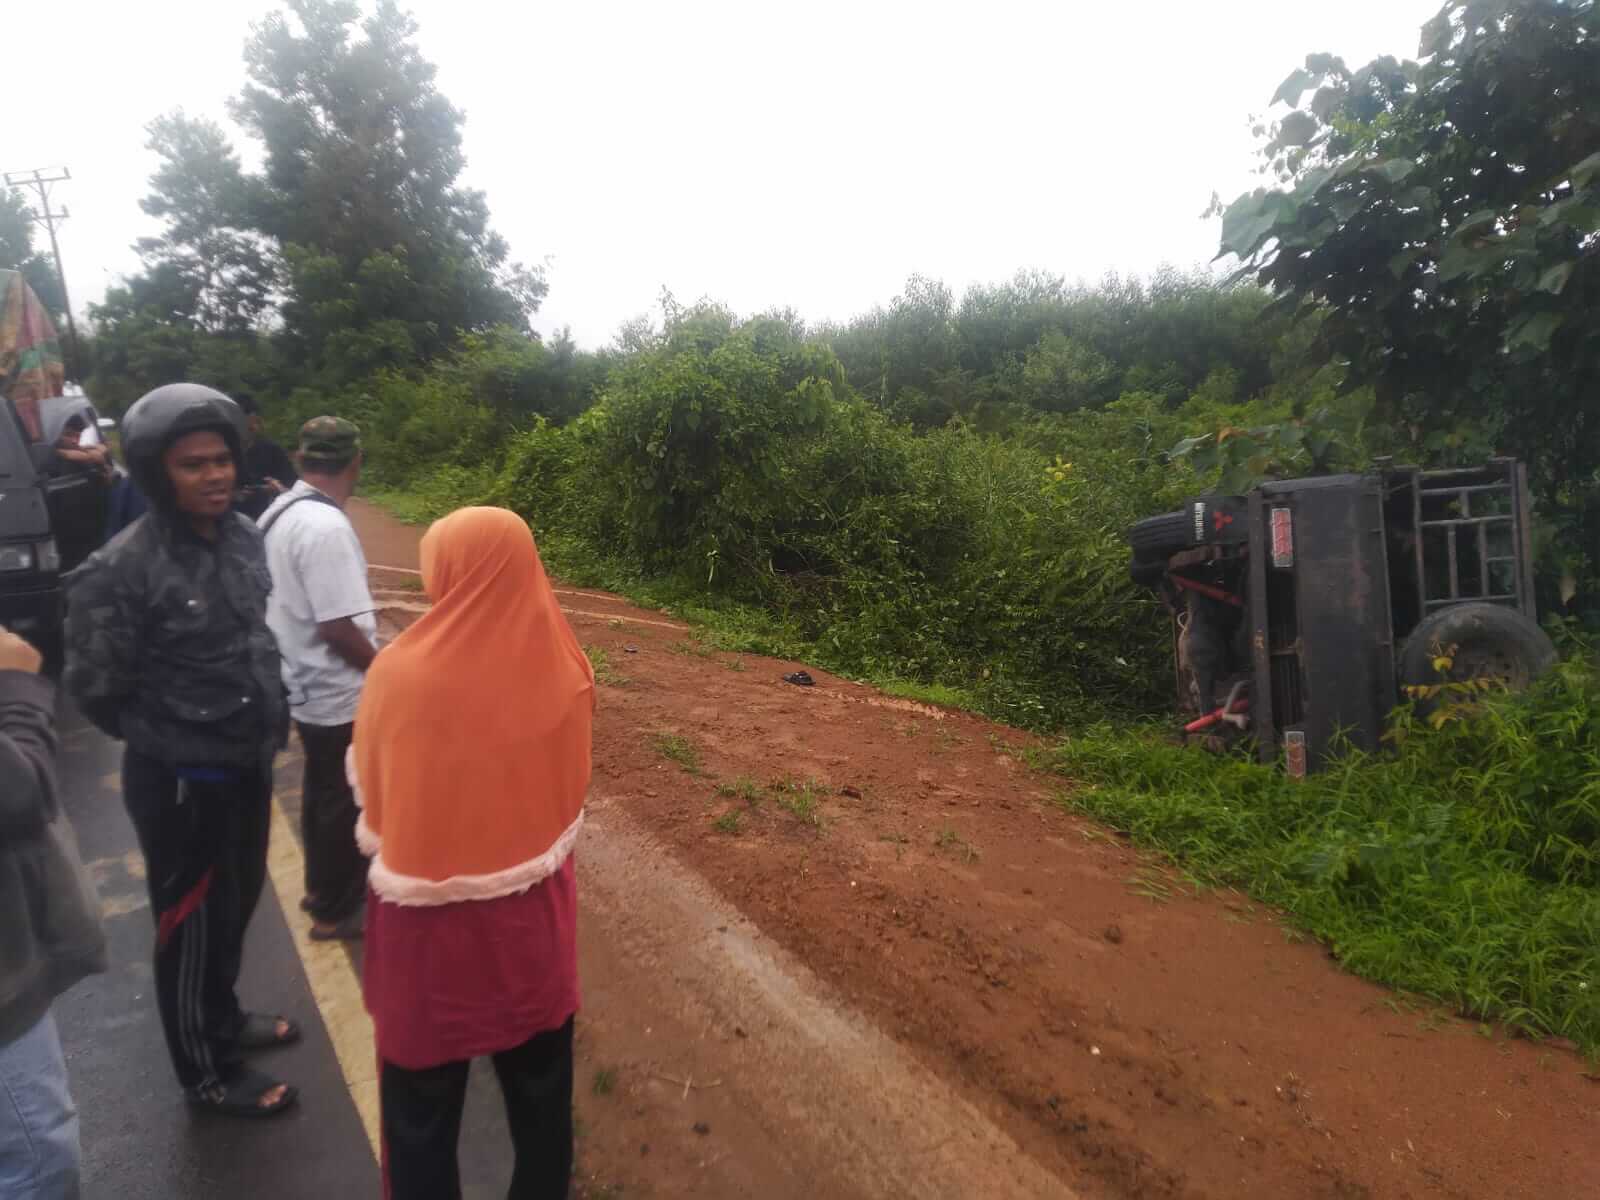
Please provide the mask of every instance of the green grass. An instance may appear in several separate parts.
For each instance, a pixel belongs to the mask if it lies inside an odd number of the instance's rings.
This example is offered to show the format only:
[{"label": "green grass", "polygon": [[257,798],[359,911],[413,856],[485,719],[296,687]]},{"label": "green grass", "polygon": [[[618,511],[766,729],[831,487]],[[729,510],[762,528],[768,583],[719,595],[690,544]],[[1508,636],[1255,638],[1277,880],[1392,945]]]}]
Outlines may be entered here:
[{"label": "green grass", "polygon": [[691,740],[683,736],[665,733],[658,733],[652,736],[652,744],[658,753],[679,765],[686,774],[699,774],[701,769],[699,750]]},{"label": "green grass", "polygon": [[880,691],[889,696],[930,704],[962,709],[972,709],[976,707],[973,697],[961,689],[937,683],[922,683],[890,678],[878,684]]},{"label": "green grass", "polygon": [[821,797],[827,794],[827,787],[814,779],[801,780],[790,777],[773,781],[767,788],[779,806],[801,821],[820,827],[821,819],[817,806]]},{"label": "green grass", "polygon": [[706,658],[714,657],[716,653],[716,648],[696,634],[691,634],[688,638],[669,643],[668,648],[671,652],[687,656]]},{"label": "green grass", "polygon": [[617,671],[611,664],[608,652],[604,647],[585,645],[583,649],[592,666],[597,682],[611,686],[626,686],[630,681],[628,677]]},{"label": "green grass", "polygon": [[[1600,1053],[1600,683],[1593,669],[1570,661],[1526,696],[1497,698],[1434,731],[1400,716],[1391,753],[1371,758],[1351,754],[1302,782],[1240,757],[1220,758],[1165,743],[1159,736],[1100,727],[1034,755],[1035,762],[1084,785],[1063,792],[1061,802],[1131,833],[1137,842],[1164,852],[1193,882],[1232,885],[1283,909],[1356,973],[1431,999],[1467,1016],[1575,1040],[1592,1054]],[[1164,873],[1144,869],[1128,880],[1129,890],[1162,901],[1174,886]]]},{"label": "green grass", "polygon": [[740,832],[741,824],[741,814],[736,808],[721,815],[712,822],[713,829],[720,833],[728,835],[736,835]]},{"label": "green grass", "polygon": [[605,1097],[613,1093],[617,1085],[618,1073],[615,1068],[602,1068],[595,1070],[592,1087],[593,1094],[598,1097]]},{"label": "green grass", "polygon": [[762,799],[762,791],[759,784],[748,776],[739,776],[730,782],[726,781],[719,783],[716,788],[717,795],[743,799],[753,806]]}]

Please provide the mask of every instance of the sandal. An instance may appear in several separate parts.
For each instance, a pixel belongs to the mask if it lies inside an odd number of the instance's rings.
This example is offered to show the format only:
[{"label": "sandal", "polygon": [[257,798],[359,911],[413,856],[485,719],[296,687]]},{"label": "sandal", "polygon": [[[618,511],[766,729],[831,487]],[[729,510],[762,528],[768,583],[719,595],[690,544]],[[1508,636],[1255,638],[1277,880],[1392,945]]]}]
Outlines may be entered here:
[{"label": "sandal", "polygon": [[[224,1116],[252,1119],[279,1115],[294,1105],[298,1098],[298,1089],[247,1068],[237,1068],[225,1080],[185,1089],[186,1100],[195,1109]],[[260,1102],[262,1096],[280,1086],[285,1088],[277,1102],[264,1106]]]},{"label": "sandal", "polygon": [[[286,1017],[257,1013],[246,1013],[239,1030],[234,1039],[234,1048],[244,1051],[266,1050],[292,1045],[301,1039],[301,1030],[295,1022]],[[280,1035],[278,1026],[281,1022],[286,1027]]]},{"label": "sandal", "polygon": [[309,932],[309,938],[314,941],[358,940],[364,937],[365,907],[358,909],[344,918],[323,928],[320,923],[314,923]]}]

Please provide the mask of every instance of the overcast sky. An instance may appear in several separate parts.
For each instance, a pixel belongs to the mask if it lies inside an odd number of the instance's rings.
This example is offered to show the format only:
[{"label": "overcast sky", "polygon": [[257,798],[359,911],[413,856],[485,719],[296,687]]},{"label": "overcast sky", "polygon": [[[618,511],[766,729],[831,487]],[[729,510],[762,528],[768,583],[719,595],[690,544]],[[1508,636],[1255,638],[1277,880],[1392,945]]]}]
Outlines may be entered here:
[{"label": "overcast sky", "polygon": [[[1308,51],[1331,50],[1355,65],[1383,53],[1414,57],[1420,27],[1442,0],[1145,0],[1139,3],[808,2],[504,4],[478,0],[410,0],[424,53],[439,66],[439,86],[466,114],[467,183],[486,190],[496,225],[523,261],[549,261],[550,294],[536,322],[543,331],[569,325],[582,345],[604,345],[625,318],[652,308],[663,284],[684,301],[710,295],[745,313],[788,304],[810,319],[845,318],[893,297],[913,271],[944,279],[958,290],[1032,266],[1078,278],[1204,263],[1215,253],[1217,224],[1200,217],[1214,191],[1226,199],[1256,184],[1251,119]],[[6,4],[6,111],[0,169],[66,164],[74,176],[56,195],[72,211],[61,244],[77,312],[138,263],[128,245],[151,226],[136,205],[154,163],[143,147],[145,122],[175,107],[225,120],[224,102],[243,82],[242,48],[250,23],[277,6],[269,0],[63,0],[49,4]]]}]

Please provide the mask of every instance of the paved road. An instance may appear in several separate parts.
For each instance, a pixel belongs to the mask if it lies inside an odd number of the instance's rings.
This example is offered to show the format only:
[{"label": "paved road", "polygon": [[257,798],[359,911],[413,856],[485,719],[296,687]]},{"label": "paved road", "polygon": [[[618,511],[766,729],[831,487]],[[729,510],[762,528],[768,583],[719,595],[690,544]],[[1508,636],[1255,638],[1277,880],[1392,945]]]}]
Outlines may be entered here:
[{"label": "paved road", "polygon": [[[273,1121],[241,1122],[194,1114],[184,1105],[167,1060],[154,999],[150,961],[152,927],[137,842],[122,805],[118,777],[121,747],[93,730],[65,701],[61,702],[61,769],[65,802],[100,890],[111,957],[111,971],[78,984],[56,1006],[82,1123],[85,1163],[85,1200],[257,1200],[355,1200],[379,1195],[378,1172],[371,1144],[349,1090],[273,885],[269,884],[250,930],[241,995],[249,1007],[292,1014],[306,1030],[303,1044],[271,1055],[265,1064],[303,1089],[298,1110]],[[463,1138],[464,1191],[469,1200],[503,1195],[509,1165],[491,1078],[477,1071]],[[278,768],[279,802],[289,818],[274,833],[292,829],[298,809],[298,760],[286,755]]]}]

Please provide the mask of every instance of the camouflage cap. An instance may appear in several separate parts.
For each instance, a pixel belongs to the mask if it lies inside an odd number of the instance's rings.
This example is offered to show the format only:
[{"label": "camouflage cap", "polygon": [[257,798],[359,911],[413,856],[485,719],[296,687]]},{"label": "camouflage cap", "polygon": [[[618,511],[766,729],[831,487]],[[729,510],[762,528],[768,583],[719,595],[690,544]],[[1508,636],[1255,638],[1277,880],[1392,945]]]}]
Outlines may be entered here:
[{"label": "camouflage cap", "polygon": [[299,448],[302,459],[312,463],[324,463],[341,466],[350,462],[361,449],[360,430],[353,422],[334,416],[320,416],[307,421],[300,429]]}]

